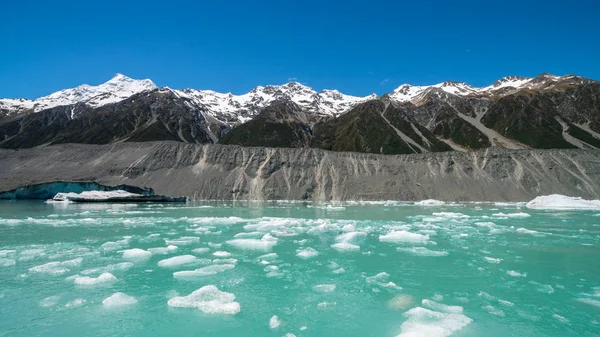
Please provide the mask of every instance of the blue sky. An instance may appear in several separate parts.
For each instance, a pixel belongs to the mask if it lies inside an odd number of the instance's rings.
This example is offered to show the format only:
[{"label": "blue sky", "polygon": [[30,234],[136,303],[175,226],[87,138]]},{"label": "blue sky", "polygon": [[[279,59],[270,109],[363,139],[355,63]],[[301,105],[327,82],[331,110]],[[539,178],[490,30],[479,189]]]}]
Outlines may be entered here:
[{"label": "blue sky", "polygon": [[572,1],[481,1],[449,0],[411,1],[316,1],[181,1],[177,0],[31,1],[4,1],[0,23],[0,97],[19,97],[34,98],[83,83],[100,84],[120,72],[134,78],[151,78],[157,85],[181,88],[211,89],[224,92],[243,93],[258,85],[279,84],[295,79],[316,89],[336,88],[348,94],[361,95],[390,92],[401,83],[425,85],[449,80],[464,81],[476,86],[490,85],[497,78],[508,75],[534,76],[545,71],[560,75],[570,72],[600,80],[600,26],[597,22],[600,4],[592,0]]}]

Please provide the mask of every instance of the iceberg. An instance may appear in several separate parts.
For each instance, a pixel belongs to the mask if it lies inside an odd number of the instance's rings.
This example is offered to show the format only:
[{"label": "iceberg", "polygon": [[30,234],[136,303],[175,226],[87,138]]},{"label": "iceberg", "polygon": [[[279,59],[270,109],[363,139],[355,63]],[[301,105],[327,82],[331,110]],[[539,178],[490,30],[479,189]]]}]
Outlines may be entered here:
[{"label": "iceberg", "polygon": [[539,196],[527,203],[526,207],[531,209],[552,210],[600,210],[600,200],[586,200],[580,197],[572,197],[556,194],[544,196]]},{"label": "iceberg", "polygon": [[58,193],[51,199],[46,201],[50,203],[59,202],[130,202],[187,202],[187,197],[171,197],[159,195],[146,195],[128,192],[124,190],[115,190],[111,191],[84,191],[80,193],[69,192],[63,193]]}]

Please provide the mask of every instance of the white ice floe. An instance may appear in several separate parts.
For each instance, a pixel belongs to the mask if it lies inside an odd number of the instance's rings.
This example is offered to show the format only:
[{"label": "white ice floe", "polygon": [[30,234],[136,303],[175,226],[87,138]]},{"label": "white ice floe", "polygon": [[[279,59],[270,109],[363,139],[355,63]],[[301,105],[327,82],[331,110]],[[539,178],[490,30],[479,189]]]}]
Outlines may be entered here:
[{"label": "white ice floe", "polygon": [[185,278],[192,278],[206,276],[211,276],[235,268],[235,264],[214,264],[197,269],[188,271],[182,271],[174,272],[173,275],[176,278],[184,279]]},{"label": "white ice floe", "polygon": [[160,247],[148,248],[148,252],[152,253],[150,254],[160,255],[164,255],[172,253],[176,251],[177,251],[178,247],[174,245],[169,245],[166,247]]},{"label": "white ice floe", "polygon": [[388,280],[390,276],[387,272],[382,272],[375,275],[376,276],[366,277],[366,280],[367,284],[372,284],[377,285],[381,287],[386,288],[398,290],[401,290],[402,288],[393,282],[389,281]]},{"label": "white ice floe", "polygon": [[14,256],[12,255],[16,254],[16,250],[0,250],[0,258],[5,257]]},{"label": "white ice floe", "polygon": [[278,239],[274,237],[269,234],[265,234],[261,239],[249,239],[251,238],[235,239],[226,241],[227,244],[241,250],[264,251],[268,251],[272,249],[277,243]]},{"label": "white ice floe", "polygon": [[317,309],[324,311],[330,311],[335,310],[336,304],[336,302],[322,302],[317,304]]},{"label": "white ice floe", "polygon": [[401,310],[403,311],[409,308],[413,305],[414,301],[413,297],[409,295],[403,294],[399,294],[401,295],[397,295],[391,299],[387,302],[387,307],[390,309],[397,310]]},{"label": "white ice floe", "polygon": [[330,246],[340,252],[347,252],[358,251],[360,250],[360,246],[345,242],[341,242],[343,243],[339,243],[333,244]]},{"label": "white ice floe", "polygon": [[187,237],[182,237],[175,239],[165,239],[165,243],[168,245],[173,245],[177,246],[182,245],[189,245],[197,243],[199,243],[200,239],[199,237],[185,236]]},{"label": "white ice floe", "polygon": [[303,259],[310,259],[315,257],[319,255],[319,252],[313,248],[312,247],[308,247],[303,249],[299,249],[295,252],[297,252],[297,256]]},{"label": "white ice floe", "polygon": [[180,266],[192,264],[197,262],[198,258],[192,255],[180,255],[182,256],[177,256],[159,261],[158,264],[159,267],[170,268],[175,268]]},{"label": "white ice floe", "polygon": [[495,213],[491,216],[498,217],[518,218],[526,218],[531,216],[530,214],[522,212],[514,213],[505,213],[499,212],[501,213]]},{"label": "white ice floe", "polygon": [[472,319],[462,314],[452,313],[443,313],[430,310],[420,307],[414,307],[403,314],[407,319],[401,326],[401,333],[396,337],[445,337],[449,336],[455,332],[460,330],[472,322]]},{"label": "white ice floe", "polygon": [[527,277],[527,273],[523,273],[511,270],[509,270],[505,273],[508,275],[514,277]]},{"label": "white ice floe", "polygon": [[563,316],[559,315],[555,313],[551,316],[557,320],[562,323],[569,323],[569,320]]},{"label": "white ice floe", "polygon": [[226,251],[217,251],[212,254],[212,255],[218,257],[230,257],[231,255],[231,253]]},{"label": "white ice floe", "polygon": [[502,262],[502,259],[498,258],[486,257],[484,257],[484,260],[489,263],[496,264],[498,264]]},{"label": "white ice floe", "polygon": [[332,292],[336,289],[336,285],[334,284],[321,284],[313,286],[313,290],[316,292],[323,293],[327,293]]},{"label": "white ice floe", "polygon": [[197,308],[202,311],[209,314],[225,314],[234,315],[240,312],[240,304],[234,301],[235,299],[235,294],[220,291],[215,285],[207,285],[193,292],[187,296],[171,298],[168,302],[168,305],[172,307]]},{"label": "white ice floe", "polygon": [[469,217],[471,216],[460,213],[452,212],[436,212],[438,213],[433,213],[433,216],[441,217],[446,218],[452,219],[456,219],[471,218]]},{"label": "white ice floe", "polygon": [[122,254],[122,258],[129,261],[143,261],[148,259],[152,256],[152,252],[137,248],[133,248],[133,249],[124,250]]},{"label": "white ice floe", "polygon": [[416,244],[421,244],[426,242],[429,240],[429,236],[416,233],[412,233],[407,231],[401,230],[403,231],[392,231],[387,234],[379,236],[379,240],[382,242],[399,244],[403,243]]},{"label": "white ice floe", "polygon": [[191,252],[195,254],[202,255],[208,253],[210,250],[210,248],[204,247],[200,247],[202,248],[197,248],[192,250]]},{"label": "white ice floe", "polygon": [[443,205],[446,203],[443,201],[432,199],[425,199],[427,200],[422,200],[414,203],[414,205],[419,206],[438,206]]},{"label": "white ice floe", "polygon": [[80,272],[79,274],[84,275],[98,274],[106,272],[124,271],[125,270],[129,269],[134,266],[134,264],[130,262],[121,262],[123,263],[112,264],[102,267],[87,269]]},{"label": "white ice floe", "polygon": [[127,238],[117,241],[110,241],[103,244],[100,247],[102,251],[107,252],[116,251],[128,246],[129,244],[129,238]]},{"label": "white ice floe", "polygon": [[504,311],[495,307],[491,305],[486,305],[481,307],[484,310],[493,315],[501,317],[505,317],[505,315]]},{"label": "white ice floe", "polygon": [[410,247],[406,248],[402,247],[398,247],[396,251],[407,253],[415,256],[428,257],[437,257],[446,256],[450,254],[446,251],[437,251],[428,249],[424,247]]},{"label": "white ice floe", "polygon": [[51,262],[41,265],[29,268],[29,271],[35,273],[43,273],[51,275],[60,275],[64,274],[68,272],[73,268],[79,267],[84,259],[82,258],[78,258],[74,259],[60,262],[59,261]]},{"label": "white ice floe", "polygon": [[515,230],[517,231],[515,232],[522,234],[537,235],[541,235],[541,233],[537,231],[533,230],[531,230],[524,228],[519,228]]},{"label": "white ice floe", "polygon": [[423,298],[422,303],[423,307],[436,311],[447,313],[462,314],[464,309],[460,306],[452,306],[443,304],[432,300],[424,299]]},{"label": "white ice floe", "polygon": [[53,307],[57,305],[59,300],[60,300],[60,296],[56,295],[52,296],[47,297],[40,301],[40,306],[43,307]]},{"label": "white ice floe", "polygon": [[73,199],[99,200],[107,200],[111,198],[125,198],[140,197],[143,195],[128,192],[123,190],[115,190],[113,191],[86,191],[79,193],[75,193],[71,192],[67,193],[58,193],[50,200],[61,202],[67,202]]},{"label": "white ice floe", "polygon": [[589,298],[576,298],[575,300],[581,303],[582,303],[594,306],[600,308],[600,300],[597,300]]},{"label": "white ice floe", "polygon": [[77,298],[73,300],[72,300],[65,304],[65,308],[70,309],[80,307],[86,304],[87,302],[88,301],[82,298]]},{"label": "white ice floe", "polygon": [[537,197],[526,204],[526,207],[531,209],[562,210],[580,210],[591,209],[595,210],[600,209],[600,200],[586,200],[580,197],[572,197],[556,194]]},{"label": "white ice floe", "polygon": [[78,276],[74,278],[74,283],[78,285],[95,285],[113,283],[119,280],[112,274],[107,272],[100,274],[97,278],[86,276]]},{"label": "white ice floe", "polygon": [[278,254],[276,253],[267,253],[269,254],[265,254],[258,257],[257,259],[262,260],[266,260],[268,261],[273,260],[278,258]]},{"label": "white ice floe", "polygon": [[121,292],[117,292],[112,295],[106,298],[102,301],[102,304],[106,307],[110,308],[117,307],[129,306],[139,302],[133,297],[125,294]]},{"label": "white ice floe", "polygon": [[14,259],[6,258],[0,258],[0,267],[8,267],[13,266],[17,263],[16,262]]},{"label": "white ice floe", "polygon": [[279,319],[277,315],[274,315],[270,318],[269,323],[269,328],[272,329],[276,329],[281,325],[281,321]]},{"label": "white ice floe", "polygon": [[346,270],[342,267],[337,269],[336,269],[331,272],[334,274],[341,274],[346,272]]}]

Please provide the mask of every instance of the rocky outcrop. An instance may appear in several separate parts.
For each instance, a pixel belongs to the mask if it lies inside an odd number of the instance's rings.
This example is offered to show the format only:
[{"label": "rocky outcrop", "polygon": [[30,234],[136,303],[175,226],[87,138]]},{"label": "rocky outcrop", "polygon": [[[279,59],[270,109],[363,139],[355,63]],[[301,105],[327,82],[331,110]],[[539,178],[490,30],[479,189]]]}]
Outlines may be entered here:
[{"label": "rocky outcrop", "polygon": [[0,191],[11,190],[21,186],[56,181],[89,181],[107,185],[123,184],[153,188],[156,193],[172,196],[188,196],[194,199],[301,199],[321,201],[332,200],[417,200],[431,198],[452,201],[527,201],[538,195],[556,193],[600,199],[600,151],[571,149],[553,150],[510,150],[495,148],[471,152],[448,152],[405,155],[386,155],[337,152],[304,148],[272,148],[190,144],[165,141],[166,142],[121,143],[106,145],[67,144],[18,150],[0,149]]}]

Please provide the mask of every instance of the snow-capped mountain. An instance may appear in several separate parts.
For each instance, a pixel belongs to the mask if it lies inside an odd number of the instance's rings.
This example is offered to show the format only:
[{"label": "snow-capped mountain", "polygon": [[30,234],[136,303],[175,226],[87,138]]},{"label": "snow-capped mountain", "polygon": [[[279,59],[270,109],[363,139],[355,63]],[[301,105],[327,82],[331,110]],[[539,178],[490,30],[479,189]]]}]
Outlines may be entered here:
[{"label": "snow-capped mountain", "polygon": [[417,102],[427,93],[439,89],[449,94],[466,97],[472,96],[478,98],[495,95],[507,95],[523,89],[550,89],[560,83],[581,84],[591,80],[574,75],[556,76],[544,73],[534,78],[530,78],[517,76],[509,76],[501,78],[489,86],[483,87],[474,87],[463,82],[456,82],[450,81],[428,86],[413,86],[409,84],[404,84],[395,89],[389,96],[397,102]]},{"label": "snow-capped mountain", "polygon": [[91,107],[97,107],[111,103],[118,102],[140,92],[157,89],[157,87],[150,79],[139,80],[135,80],[121,74],[117,74],[110,80],[102,84],[95,86],[84,84],[74,88],[65,89],[34,100],[22,99],[0,99],[0,110],[4,110],[20,112],[30,110],[36,112],[55,107],[83,103]]},{"label": "snow-capped mountain", "polygon": [[325,90],[317,92],[311,88],[296,82],[290,82],[283,85],[258,86],[246,94],[236,95],[229,93],[220,93],[210,90],[197,90],[193,89],[173,90],[178,96],[190,99],[204,106],[216,117],[229,123],[245,122],[257,114],[262,109],[276,100],[289,100],[297,104],[309,113],[325,116],[338,116],[352,108],[356,104],[377,98],[375,94],[363,97],[352,96],[343,94],[336,90]]}]

